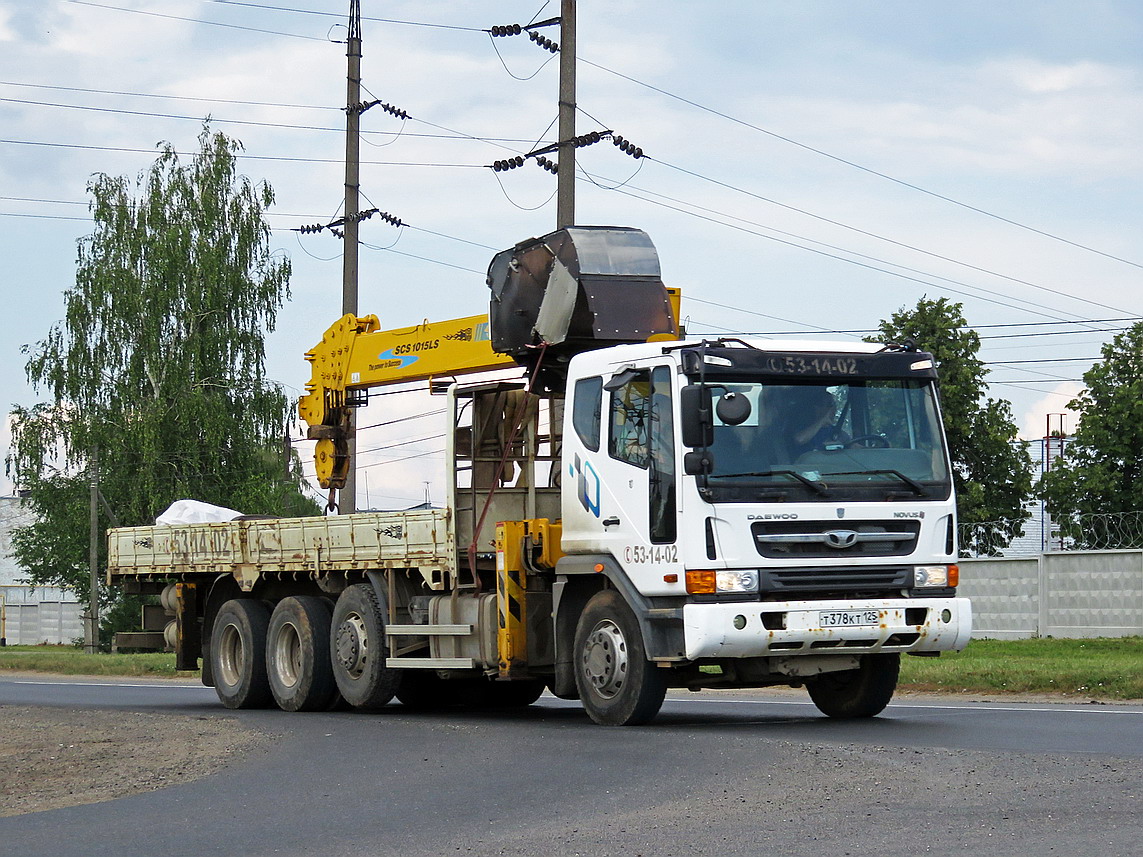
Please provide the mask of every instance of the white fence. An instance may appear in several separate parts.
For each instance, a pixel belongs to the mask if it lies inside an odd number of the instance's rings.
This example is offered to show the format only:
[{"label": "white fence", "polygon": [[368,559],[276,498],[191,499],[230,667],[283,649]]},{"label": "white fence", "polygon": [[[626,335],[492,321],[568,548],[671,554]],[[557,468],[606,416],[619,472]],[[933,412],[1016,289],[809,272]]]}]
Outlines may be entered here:
[{"label": "white fence", "polygon": [[1143,550],[1108,550],[1055,552],[1028,557],[969,559],[960,560],[961,573],[958,594],[969,597],[973,602],[974,636],[1001,639],[1047,636],[1066,638],[1112,637],[1143,635]]},{"label": "white fence", "polygon": [[25,586],[0,586],[0,599],[3,603],[4,621],[3,637],[8,645],[33,645],[43,643],[68,643],[83,637],[82,606],[60,590],[53,588],[33,588]]}]

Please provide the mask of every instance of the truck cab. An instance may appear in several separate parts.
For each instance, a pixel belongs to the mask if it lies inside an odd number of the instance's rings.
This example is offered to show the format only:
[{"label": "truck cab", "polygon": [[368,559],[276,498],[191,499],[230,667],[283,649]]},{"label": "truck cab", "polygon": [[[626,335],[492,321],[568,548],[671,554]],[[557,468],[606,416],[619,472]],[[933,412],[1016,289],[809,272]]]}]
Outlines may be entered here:
[{"label": "truck cab", "polygon": [[[690,678],[689,686],[746,686],[802,680],[824,689],[823,676],[879,671],[880,696],[892,692],[899,653],[932,653],[966,646],[972,624],[969,602],[956,596],[955,504],[936,391],[935,363],[927,353],[867,344],[799,343],[737,339],[620,346],[575,356],[569,367],[563,438],[562,545],[566,556],[556,568],[568,580],[601,573],[633,609],[648,660]],[[854,710],[877,705],[875,694],[843,704]],[[600,658],[598,681],[606,683],[606,658]]]}]

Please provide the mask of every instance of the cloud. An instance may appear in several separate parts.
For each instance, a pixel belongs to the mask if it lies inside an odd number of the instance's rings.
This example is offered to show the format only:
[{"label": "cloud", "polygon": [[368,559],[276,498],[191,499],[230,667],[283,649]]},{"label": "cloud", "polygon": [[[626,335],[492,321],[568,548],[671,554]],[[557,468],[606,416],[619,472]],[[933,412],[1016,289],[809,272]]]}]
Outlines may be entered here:
[{"label": "cloud", "polygon": [[1033,402],[1026,406],[1019,421],[1021,438],[1030,439],[1044,437],[1048,431],[1055,431],[1061,428],[1066,434],[1074,433],[1078,420],[1078,414],[1068,409],[1067,405],[1083,388],[1082,384],[1071,382],[1062,382]]}]

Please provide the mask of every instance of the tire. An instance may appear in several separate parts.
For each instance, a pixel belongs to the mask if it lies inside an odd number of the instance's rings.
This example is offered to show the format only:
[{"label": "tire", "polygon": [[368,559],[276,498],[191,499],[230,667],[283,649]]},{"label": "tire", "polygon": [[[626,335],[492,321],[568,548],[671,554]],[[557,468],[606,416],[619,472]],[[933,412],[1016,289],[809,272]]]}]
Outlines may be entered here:
[{"label": "tire", "polygon": [[395,693],[397,699],[405,706],[417,710],[428,711],[451,707],[461,703],[461,685],[467,683],[466,679],[450,680],[441,679],[434,671],[409,671],[403,675]]},{"label": "tire", "polygon": [[576,629],[573,655],[576,683],[582,703],[590,718],[601,725],[620,726],[644,724],[653,719],[661,708],[667,685],[665,673],[647,659],[637,619],[622,597],[613,590],[605,590],[592,597],[581,615]]},{"label": "tire", "polygon": [[270,610],[263,602],[253,599],[232,599],[223,603],[216,616],[211,635],[210,654],[215,690],[221,702],[229,709],[267,708],[273,700],[265,660],[267,634],[270,619]]},{"label": "tire", "polygon": [[373,709],[382,707],[392,700],[400,681],[399,671],[387,668],[388,644],[384,633],[385,621],[378,598],[370,584],[358,584],[347,587],[340,595],[334,607],[330,632],[330,643],[332,670],[337,687],[347,704],[359,709]]},{"label": "tire", "polygon": [[338,694],[330,653],[331,606],[327,600],[313,596],[287,597],[277,604],[271,617],[267,634],[266,665],[271,691],[279,707],[286,711],[327,710]]},{"label": "tire", "polygon": [[544,691],[546,686],[543,680],[530,679],[526,680],[496,681],[483,677],[463,682],[460,697],[462,704],[469,708],[480,709],[506,709],[527,707],[537,701]]},{"label": "tire", "polygon": [[899,675],[900,657],[899,653],[862,655],[858,669],[824,674],[806,682],[811,699],[820,711],[832,718],[847,719],[872,717],[883,711],[894,695]]}]

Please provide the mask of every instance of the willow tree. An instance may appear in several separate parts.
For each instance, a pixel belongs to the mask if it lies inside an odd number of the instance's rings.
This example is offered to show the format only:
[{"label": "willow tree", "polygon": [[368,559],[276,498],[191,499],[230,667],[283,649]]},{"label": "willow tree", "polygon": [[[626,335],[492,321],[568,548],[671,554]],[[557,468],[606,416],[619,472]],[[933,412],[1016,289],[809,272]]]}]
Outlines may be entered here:
[{"label": "willow tree", "polygon": [[47,401],[12,410],[13,443],[6,467],[18,486],[25,490],[38,520],[13,535],[14,556],[35,583],[62,585],[84,595],[87,569],[89,475],[96,470],[106,505],[123,525],[145,525],[176,498],[193,498],[253,513],[306,514],[316,509],[301,493],[299,467],[282,451],[289,401],[264,375],[264,340],[289,292],[290,261],[272,253],[265,212],[275,199],[271,187],[237,174],[236,159],[242,145],[207,126],[199,137],[199,150],[185,164],[170,144],[162,144],[155,164],[134,179],[97,173],[88,185],[95,230],[79,241],[76,284],[65,292],[65,315],[37,345],[25,347],[28,380]]}]

